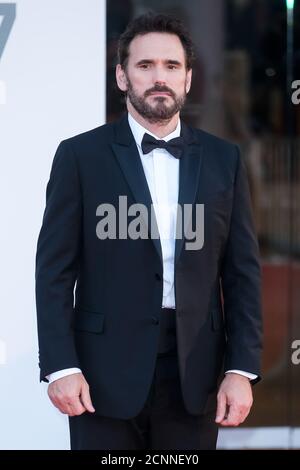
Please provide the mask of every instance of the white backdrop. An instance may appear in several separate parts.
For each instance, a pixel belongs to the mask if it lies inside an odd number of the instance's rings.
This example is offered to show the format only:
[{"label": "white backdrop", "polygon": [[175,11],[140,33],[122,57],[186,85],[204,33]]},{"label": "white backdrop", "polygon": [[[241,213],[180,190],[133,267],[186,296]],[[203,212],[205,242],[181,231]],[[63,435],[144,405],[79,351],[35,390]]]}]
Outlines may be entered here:
[{"label": "white backdrop", "polygon": [[[0,20],[0,48],[5,45],[0,61],[0,207],[1,220],[0,241],[0,403],[0,449],[63,449],[69,447],[67,419],[56,411],[48,401],[45,384],[39,383],[34,287],[34,266],[36,243],[45,204],[45,191],[54,154],[59,141],[104,123],[105,115],[105,0],[15,0],[16,8],[16,17],[6,41],[2,34],[7,30],[8,15]],[[4,5],[0,0],[0,15]]]}]

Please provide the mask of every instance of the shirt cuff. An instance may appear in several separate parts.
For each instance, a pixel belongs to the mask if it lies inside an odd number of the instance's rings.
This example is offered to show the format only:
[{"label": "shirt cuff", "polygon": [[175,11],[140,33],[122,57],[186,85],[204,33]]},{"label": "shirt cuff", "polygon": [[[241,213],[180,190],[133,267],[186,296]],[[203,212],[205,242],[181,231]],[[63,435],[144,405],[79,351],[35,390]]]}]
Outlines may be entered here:
[{"label": "shirt cuff", "polygon": [[258,376],[255,374],[239,370],[229,370],[225,372],[225,374],[230,373],[235,373],[246,377],[251,380],[253,380],[257,378]]},{"label": "shirt cuff", "polygon": [[81,370],[78,368],[68,368],[50,374],[45,377],[48,379],[49,383],[51,383],[54,381],[69,375],[76,373],[81,373]]}]

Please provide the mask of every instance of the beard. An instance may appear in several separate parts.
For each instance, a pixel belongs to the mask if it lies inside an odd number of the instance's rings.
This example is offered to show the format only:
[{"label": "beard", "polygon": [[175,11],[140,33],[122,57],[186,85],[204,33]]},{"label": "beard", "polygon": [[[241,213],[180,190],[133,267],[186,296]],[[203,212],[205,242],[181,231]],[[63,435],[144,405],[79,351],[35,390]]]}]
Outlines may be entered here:
[{"label": "beard", "polygon": [[[131,82],[127,76],[128,85],[127,96],[135,110],[145,119],[149,122],[156,123],[169,121],[176,113],[182,109],[186,100],[186,92],[184,91],[182,95],[176,95],[172,90],[165,86],[158,86],[158,85],[147,91],[141,96],[136,93]],[[153,105],[148,103],[146,99],[149,95],[155,91],[158,92],[166,92],[170,94],[169,98],[162,96],[155,97]],[[167,102],[168,98],[172,100],[172,103],[168,105]]]}]

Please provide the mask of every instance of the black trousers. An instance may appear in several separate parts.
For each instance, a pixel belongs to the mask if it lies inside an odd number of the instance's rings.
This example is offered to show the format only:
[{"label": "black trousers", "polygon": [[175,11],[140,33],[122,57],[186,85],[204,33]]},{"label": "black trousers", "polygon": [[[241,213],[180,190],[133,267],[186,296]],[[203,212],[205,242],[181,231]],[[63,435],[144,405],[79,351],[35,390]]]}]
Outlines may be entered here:
[{"label": "black trousers", "polygon": [[185,409],[181,392],[176,343],[175,314],[174,309],[162,309],[159,346],[154,375],[148,396],[143,408],[138,415],[130,419],[119,419],[95,415],[87,412],[79,416],[69,417],[71,450],[136,450],[141,449],[148,450],[152,449],[159,450],[191,450],[216,449],[218,427],[215,422],[215,410],[203,415],[195,416],[188,413]]}]

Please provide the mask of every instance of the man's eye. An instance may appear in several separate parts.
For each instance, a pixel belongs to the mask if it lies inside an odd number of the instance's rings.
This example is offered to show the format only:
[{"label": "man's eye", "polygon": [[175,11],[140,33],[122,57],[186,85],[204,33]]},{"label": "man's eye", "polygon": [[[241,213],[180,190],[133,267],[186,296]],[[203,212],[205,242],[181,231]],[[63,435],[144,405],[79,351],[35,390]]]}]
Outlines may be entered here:
[{"label": "man's eye", "polygon": [[147,69],[149,66],[149,64],[142,64],[139,66],[143,69]]},{"label": "man's eye", "polygon": [[172,70],[178,68],[174,65],[169,65],[168,68]]}]

